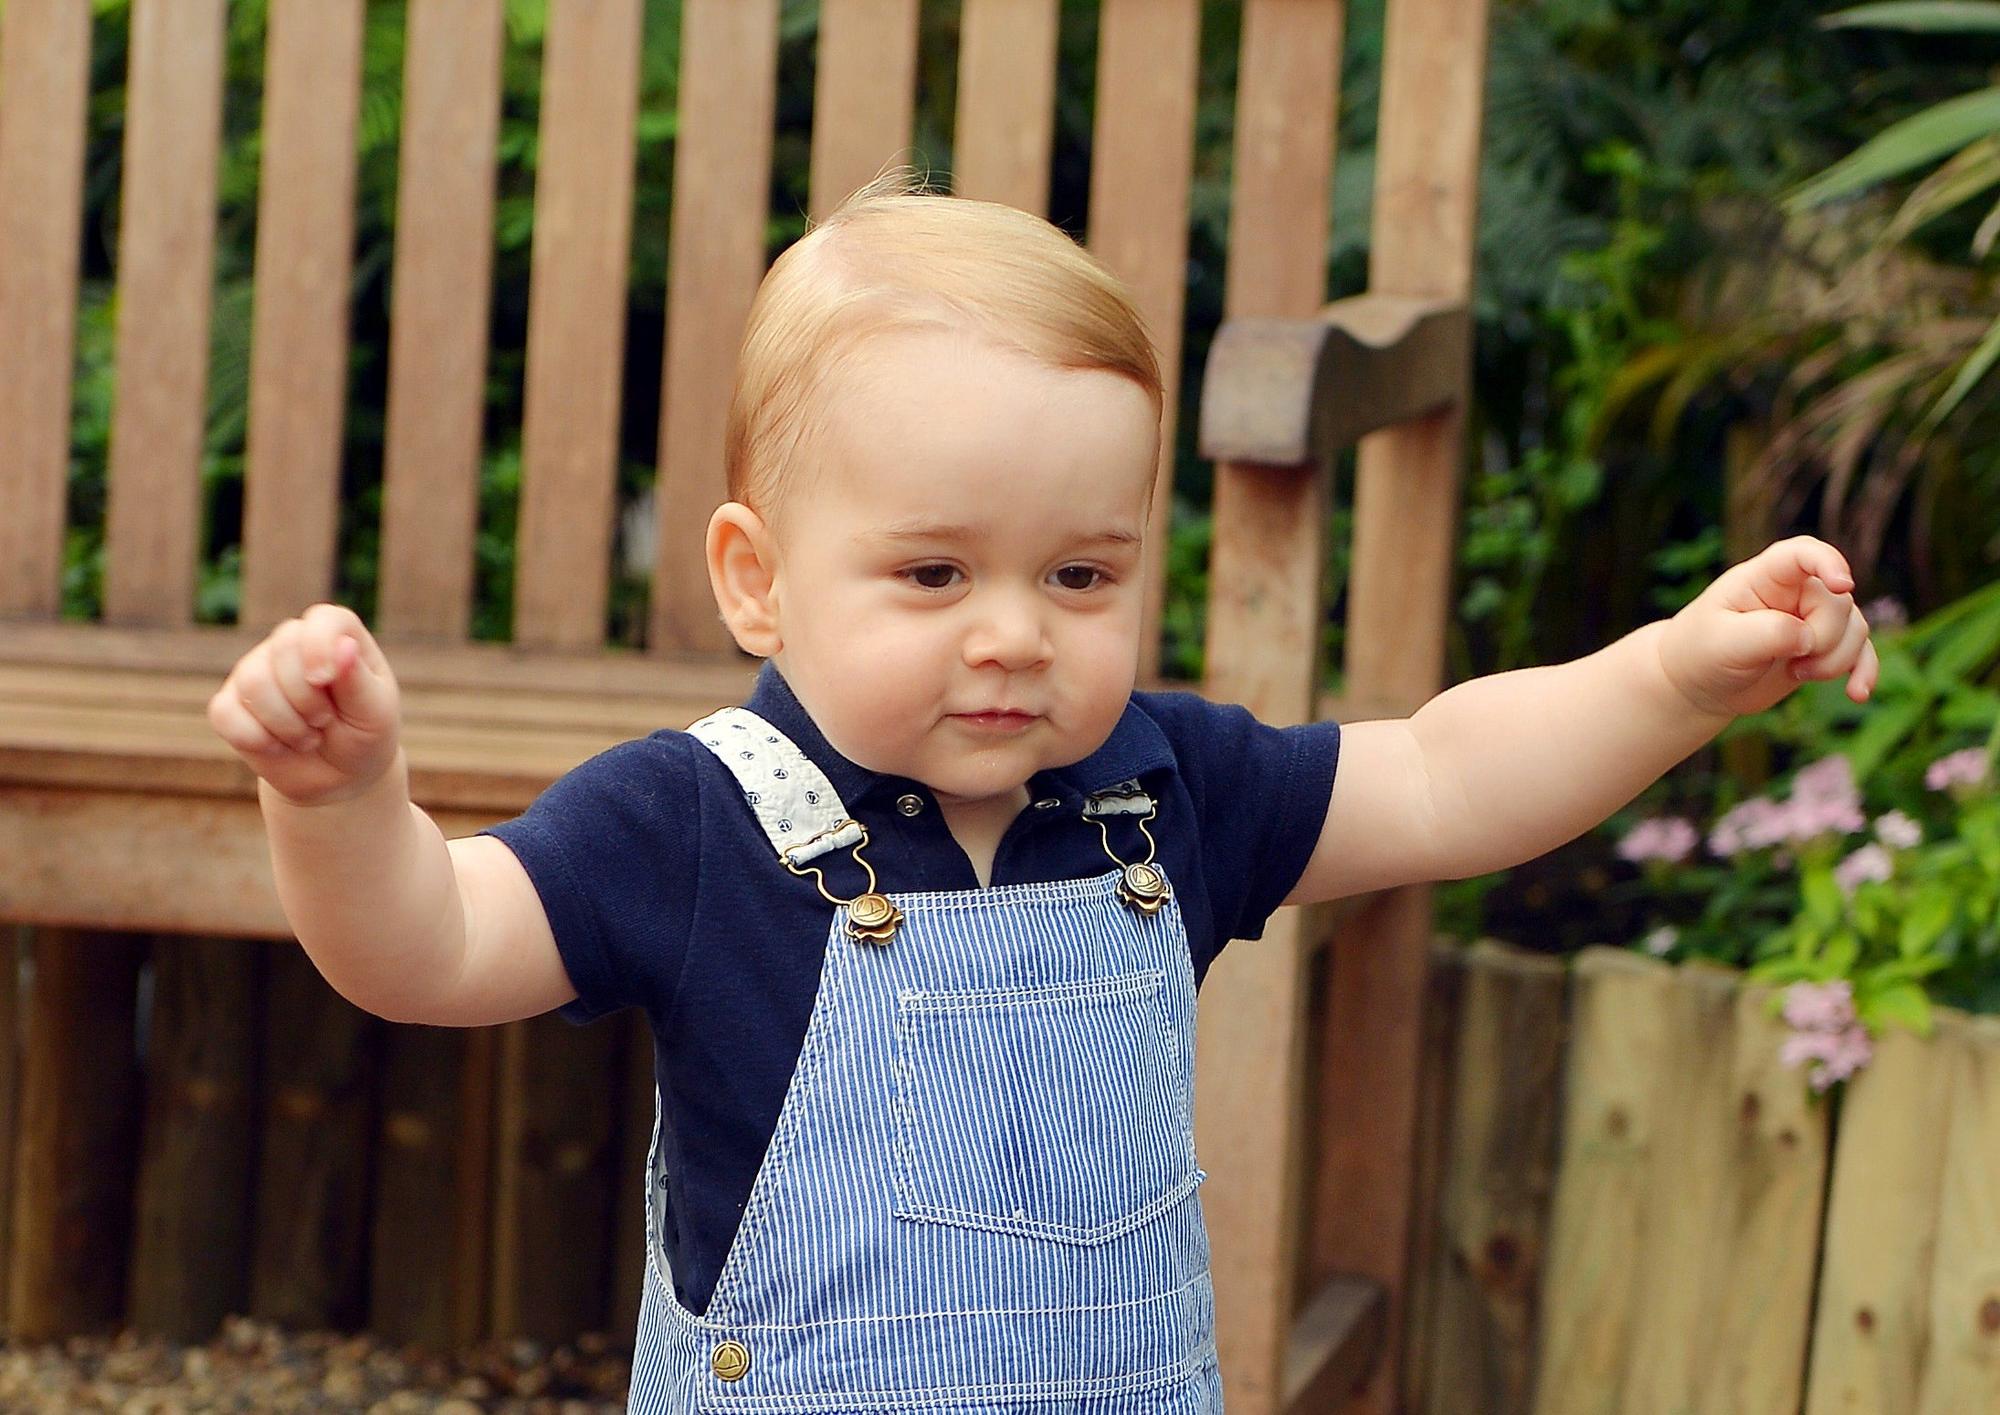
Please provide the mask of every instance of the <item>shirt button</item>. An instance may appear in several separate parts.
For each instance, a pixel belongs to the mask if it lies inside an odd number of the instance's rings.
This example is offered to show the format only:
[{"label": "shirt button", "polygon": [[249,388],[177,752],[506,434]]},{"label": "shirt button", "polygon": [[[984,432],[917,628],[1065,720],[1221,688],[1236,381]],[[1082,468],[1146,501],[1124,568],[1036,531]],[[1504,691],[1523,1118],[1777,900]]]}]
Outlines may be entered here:
[{"label": "shirt button", "polygon": [[896,803],[897,810],[905,817],[913,817],[919,814],[924,808],[924,799],[913,793],[898,796]]},{"label": "shirt button", "polygon": [[1044,810],[1055,808],[1061,804],[1057,798],[1042,798],[1033,803],[1034,808]]}]

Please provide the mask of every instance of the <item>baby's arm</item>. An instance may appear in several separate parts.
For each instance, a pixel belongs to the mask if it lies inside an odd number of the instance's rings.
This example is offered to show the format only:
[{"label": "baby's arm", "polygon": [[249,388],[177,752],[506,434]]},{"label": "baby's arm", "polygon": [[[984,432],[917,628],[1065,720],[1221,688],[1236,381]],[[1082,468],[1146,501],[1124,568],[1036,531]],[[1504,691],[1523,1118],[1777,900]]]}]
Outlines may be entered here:
[{"label": "baby's arm", "polygon": [[287,621],[241,660],[209,705],[210,724],[255,771],[280,903],[297,938],[329,984],[356,1005],[392,1021],[468,1026],[512,1020],[549,1010],[575,997],[540,901],[525,871],[504,844],[487,836],[447,842],[438,827],[409,797],[407,760],[400,744],[400,696],[393,674],[359,617],[338,605],[316,605],[301,619]]},{"label": "baby's arm", "polygon": [[1410,718],[1344,724],[1337,773],[1319,842],[1288,903],[1309,903],[1420,881],[1467,878],[1533,859],[1593,828],[1719,732],[1732,718],[1701,711],[1667,678],[1657,646],[1666,621],[1646,625],[1591,655],[1574,661],[1489,675],[1459,684],[1432,699]]}]

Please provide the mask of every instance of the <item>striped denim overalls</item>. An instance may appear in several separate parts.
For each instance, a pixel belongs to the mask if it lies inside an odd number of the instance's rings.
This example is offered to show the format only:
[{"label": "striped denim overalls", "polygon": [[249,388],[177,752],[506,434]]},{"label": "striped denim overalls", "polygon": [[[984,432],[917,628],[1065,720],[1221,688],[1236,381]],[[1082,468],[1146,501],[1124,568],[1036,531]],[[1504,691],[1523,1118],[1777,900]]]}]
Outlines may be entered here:
[{"label": "striped denim overalls", "polygon": [[[659,1098],[647,1178],[647,1258],[629,1407],[642,1412],[962,1412],[984,1415],[1210,1415],[1223,1409],[1213,1332],[1213,1299],[1191,1120],[1195,985],[1179,908],[1171,896],[1150,915],[1121,902],[1118,869],[1094,878],[887,896],[903,915],[887,942],[851,936],[867,895],[836,908],[805,1042],[771,1140],[706,1313],[697,1318],[677,1301],[659,1238]],[[862,836],[821,771],[762,717],[730,707],[688,728],[730,766],[777,850],[799,866]],[[1092,803],[1104,818],[1151,802],[1136,794]]]}]

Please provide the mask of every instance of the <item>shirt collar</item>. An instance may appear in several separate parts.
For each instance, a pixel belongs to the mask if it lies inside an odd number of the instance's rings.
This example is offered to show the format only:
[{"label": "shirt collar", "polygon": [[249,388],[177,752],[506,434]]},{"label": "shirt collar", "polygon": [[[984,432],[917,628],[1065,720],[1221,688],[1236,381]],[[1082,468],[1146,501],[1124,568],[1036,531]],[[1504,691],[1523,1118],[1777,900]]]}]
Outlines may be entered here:
[{"label": "shirt collar", "polygon": [[[900,794],[923,785],[907,777],[875,772],[848,759],[829,744],[772,660],[766,659],[745,706],[790,738],[826,775],[840,797],[852,807],[876,793]],[[1130,699],[1107,740],[1091,754],[1071,765],[1036,773],[1028,789],[1044,795],[1052,793],[1075,800],[1174,764],[1168,741],[1152,718]]]}]

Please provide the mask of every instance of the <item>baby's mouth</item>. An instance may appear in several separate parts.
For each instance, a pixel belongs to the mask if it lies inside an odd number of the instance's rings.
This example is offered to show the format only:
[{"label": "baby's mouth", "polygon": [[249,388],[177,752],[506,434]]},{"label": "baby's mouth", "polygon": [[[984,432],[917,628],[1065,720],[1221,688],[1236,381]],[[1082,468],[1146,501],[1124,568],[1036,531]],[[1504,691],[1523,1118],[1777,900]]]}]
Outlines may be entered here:
[{"label": "baby's mouth", "polygon": [[1019,732],[1040,719],[1037,715],[1012,710],[994,710],[981,712],[953,714],[952,719],[977,731],[1005,733]]}]

